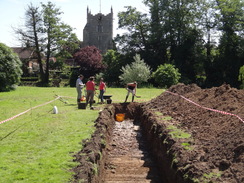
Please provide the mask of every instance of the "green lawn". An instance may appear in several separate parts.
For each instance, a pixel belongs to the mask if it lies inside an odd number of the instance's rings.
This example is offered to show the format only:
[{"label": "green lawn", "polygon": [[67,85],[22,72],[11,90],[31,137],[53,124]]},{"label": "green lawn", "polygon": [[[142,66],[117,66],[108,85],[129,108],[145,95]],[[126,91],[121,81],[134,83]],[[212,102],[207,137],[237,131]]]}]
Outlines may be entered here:
[{"label": "green lawn", "polygon": [[[17,182],[30,183],[42,183],[47,182],[54,183],[68,182],[71,178],[71,174],[70,169],[75,166],[72,155],[81,149],[81,143],[82,139],[89,138],[94,130],[93,126],[94,122],[98,115],[99,110],[85,110],[77,109],[76,100],[76,88],[48,88],[26,87],[18,87],[16,91],[0,93],[0,123],[5,120],[29,109],[33,108],[24,114],[4,123],[0,124],[0,182],[9,183]],[[136,98],[135,101],[142,102],[154,98],[164,91],[160,89],[154,89],[138,88],[137,94],[142,98]],[[126,90],[122,88],[108,88],[105,95],[112,95],[113,102],[123,102],[126,94]],[[57,95],[63,96],[63,100],[55,100],[54,102],[35,108],[34,107],[45,103],[54,100]],[[53,115],[53,106],[57,106],[59,113]],[[102,110],[102,105],[95,104],[95,107],[100,107]],[[128,101],[131,101],[131,95],[130,97]]]}]

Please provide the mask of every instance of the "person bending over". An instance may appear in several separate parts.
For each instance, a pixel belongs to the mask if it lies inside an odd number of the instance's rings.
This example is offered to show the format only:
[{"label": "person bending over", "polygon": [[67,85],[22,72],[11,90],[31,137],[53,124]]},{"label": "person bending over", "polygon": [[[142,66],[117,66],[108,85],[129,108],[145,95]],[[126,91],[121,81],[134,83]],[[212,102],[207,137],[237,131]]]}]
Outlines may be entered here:
[{"label": "person bending over", "polygon": [[132,83],[128,83],[126,86],[127,92],[128,90],[125,101],[126,102],[130,93],[132,93],[132,102],[134,102],[134,98],[136,94],[137,82],[135,81]]}]

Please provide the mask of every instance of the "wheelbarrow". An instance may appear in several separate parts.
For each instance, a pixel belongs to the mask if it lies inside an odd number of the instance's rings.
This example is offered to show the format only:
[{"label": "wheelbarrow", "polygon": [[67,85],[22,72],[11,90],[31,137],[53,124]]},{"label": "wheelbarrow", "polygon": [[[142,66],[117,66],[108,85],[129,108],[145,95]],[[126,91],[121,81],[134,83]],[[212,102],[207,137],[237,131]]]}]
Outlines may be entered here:
[{"label": "wheelbarrow", "polygon": [[107,104],[111,104],[112,102],[112,98],[111,100],[112,95],[105,95],[102,97],[106,100]]}]

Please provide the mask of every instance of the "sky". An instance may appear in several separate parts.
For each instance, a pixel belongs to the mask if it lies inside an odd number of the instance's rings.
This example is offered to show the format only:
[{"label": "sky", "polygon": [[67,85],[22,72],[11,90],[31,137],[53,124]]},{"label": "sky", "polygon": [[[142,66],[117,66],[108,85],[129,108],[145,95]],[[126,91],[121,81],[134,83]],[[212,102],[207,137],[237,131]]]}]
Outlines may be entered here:
[{"label": "sky", "polygon": [[16,39],[16,35],[14,34],[13,27],[19,27],[24,25],[25,21],[25,13],[28,5],[31,3],[35,6],[40,6],[40,2],[46,4],[50,1],[57,6],[63,13],[61,16],[62,22],[71,26],[76,34],[79,40],[83,41],[83,29],[86,23],[87,19],[87,6],[90,10],[93,15],[94,15],[100,12],[106,15],[111,12],[111,6],[113,9],[113,16],[114,20],[113,25],[113,35],[121,34],[124,31],[118,29],[118,18],[117,16],[118,12],[124,11],[126,10],[125,6],[129,6],[136,7],[139,12],[147,13],[147,9],[142,2],[142,0],[0,0],[0,18],[1,16],[0,25],[0,42],[5,44],[10,47],[16,47],[21,46],[20,42]]}]

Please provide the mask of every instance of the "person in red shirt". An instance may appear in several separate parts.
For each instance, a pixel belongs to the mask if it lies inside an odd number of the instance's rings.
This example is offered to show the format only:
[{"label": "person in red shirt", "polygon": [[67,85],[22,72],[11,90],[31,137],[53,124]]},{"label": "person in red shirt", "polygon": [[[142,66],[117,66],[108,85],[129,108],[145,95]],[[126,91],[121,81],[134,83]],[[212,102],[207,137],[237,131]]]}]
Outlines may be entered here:
[{"label": "person in red shirt", "polygon": [[102,78],[101,77],[99,87],[100,93],[99,97],[101,100],[102,105],[104,102],[103,96],[106,90],[106,85],[103,81],[105,80]]},{"label": "person in red shirt", "polygon": [[94,109],[92,106],[94,99],[95,90],[96,90],[95,88],[94,77],[90,77],[88,82],[86,84],[86,89],[87,93],[86,98],[86,104],[87,106],[89,102],[90,105],[90,109]]}]

